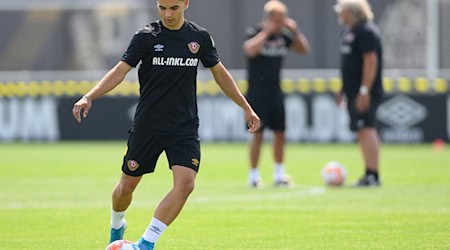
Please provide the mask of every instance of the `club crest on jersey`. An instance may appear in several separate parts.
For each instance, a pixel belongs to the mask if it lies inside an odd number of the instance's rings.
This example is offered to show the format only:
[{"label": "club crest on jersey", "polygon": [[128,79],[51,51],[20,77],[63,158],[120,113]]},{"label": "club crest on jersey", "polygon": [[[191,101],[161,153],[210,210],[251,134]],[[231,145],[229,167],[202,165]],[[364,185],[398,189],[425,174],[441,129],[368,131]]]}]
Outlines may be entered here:
[{"label": "club crest on jersey", "polygon": [[199,44],[196,42],[190,42],[188,45],[188,47],[191,52],[191,53],[195,54],[198,53],[198,52],[200,48],[200,44]]},{"label": "club crest on jersey", "polygon": [[138,167],[139,169],[139,165],[137,161],[133,160],[128,160],[127,162],[127,166],[130,171],[135,171]]}]

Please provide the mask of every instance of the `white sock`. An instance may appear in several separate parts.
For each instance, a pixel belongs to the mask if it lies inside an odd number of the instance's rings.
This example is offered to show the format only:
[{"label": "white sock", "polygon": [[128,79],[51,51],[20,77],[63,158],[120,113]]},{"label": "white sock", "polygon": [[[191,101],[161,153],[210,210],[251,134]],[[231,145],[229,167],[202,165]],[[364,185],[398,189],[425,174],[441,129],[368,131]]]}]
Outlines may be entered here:
[{"label": "white sock", "polygon": [[156,242],[162,233],[166,230],[167,226],[167,225],[162,222],[161,221],[154,217],[153,217],[150,224],[145,232],[142,236],[144,239],[145,240],[152,243],[156,243]]},{"label": "white sock", "polygon": [[124,219],[126,211],[119,212],[115,212],[115,211],[111,209],[111,227],[115,229],[118,229],[122,227],[125,221]]},{"label": "white sock", "polygon": [[259,180],[260,178],[259,170],[256,166],[256,168],[251,168],[249,172],[249,182],[254,182]]},{"label": "white sock", "polygon": [[285,175],[285,168],[283,163],[276,163],[274,166],[274,180],[279,180],[283,179],[283,178]]}]

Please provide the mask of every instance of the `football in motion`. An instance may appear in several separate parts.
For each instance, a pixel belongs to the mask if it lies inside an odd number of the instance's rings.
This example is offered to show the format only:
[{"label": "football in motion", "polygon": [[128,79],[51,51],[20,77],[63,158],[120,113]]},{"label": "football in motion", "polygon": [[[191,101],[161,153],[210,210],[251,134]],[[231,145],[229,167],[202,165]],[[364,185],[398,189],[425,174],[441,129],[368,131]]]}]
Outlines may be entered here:
[{"label": "football in motion", "polygon": [[341,163],[334,161],[328,163],[323,167],[321,172],[322,176],[323,179],[326,185],[331,186],[340,186],[344,184],[346,178],[347,172],[345,168]]},{"label": "football in motion", "polygon": [[138,246],[132,242],[127,240],[117,240],[108,245],[106,249],[107,250],[140,250]]}]

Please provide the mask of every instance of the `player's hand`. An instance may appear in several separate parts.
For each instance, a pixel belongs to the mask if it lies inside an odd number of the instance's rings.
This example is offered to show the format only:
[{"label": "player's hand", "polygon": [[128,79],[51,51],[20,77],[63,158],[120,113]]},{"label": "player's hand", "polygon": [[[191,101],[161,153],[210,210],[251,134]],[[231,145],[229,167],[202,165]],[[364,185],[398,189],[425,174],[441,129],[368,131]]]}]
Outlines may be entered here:
[{"label": "player's hand", "polygon": [[335,97],[336,103],[338,107],[343,108],[346,106],[346,103],[344,99],[344,95],[342,91],[341,91],[337,93]]},{"label": "player's hand", "polygon": [[251,133],[254,133],[258,131],[260,128],[260,119],[254,111],[250,108],[245,111],[245,118],[247,122],[249,129],[247,130]]},{"label": "player's hand", "polygon": [[277,25],[272,20],[268,19],[266,19],[265,21],[264,19],[263,26],[263,31],[265,31],[268,35],[276,33],[277,27]]},{"label": "player's hand", "polygon": [[284,26],[290,31],[295,34],[296,32],[297,34],[297,29],[298,27],[296,21],[288,17],[287,16],[284,20]]},{"label": "player's hand", "polygon": [[370,107],[370,103],[371,99],[370,100],[370,95],[366,94],[366,95],[359,94],[356,99],[356,110],[360,113],[364,113],[368,111]]},{"label": "player's hand", "polygon": [[73,108],[72,111],[74,117],[78,123],[81,123],[81,113],[83,110],[83,118],[86,118],[92,105],[92,99],[86,96],[83,96],[79,101],[75,103]]}]

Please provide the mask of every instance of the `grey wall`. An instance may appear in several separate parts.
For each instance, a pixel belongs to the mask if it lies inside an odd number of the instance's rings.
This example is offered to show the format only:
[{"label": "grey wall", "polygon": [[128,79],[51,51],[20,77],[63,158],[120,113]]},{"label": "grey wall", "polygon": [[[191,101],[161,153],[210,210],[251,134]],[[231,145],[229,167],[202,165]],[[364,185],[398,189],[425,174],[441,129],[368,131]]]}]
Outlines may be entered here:
[{"label": "grey wall", "polygon": [[[0,10],[0,34],[8,34],[0,37],[0,70],[105,70],[115,65],[125,51],[134,32],[157,17],[155,0],[145,0],[145,2],[138,2],[139,6],[131,8],[122,7],[111,12],[99,11],[98,5],[81,9],[58,9],[50,11],[44,9]],[[262,10],[266,0],[191,0],[191,7],[186,13],[186,17],[208,29],[215,40],[223,62],[230,69],[245,68],[246,64],[242,51],[243,34],[247,27],[262,20]],[[300,28],[309,39],[312,50],[310,54],[303,56],[291,53],[285,61],[285,68],[337,68],[339,60],[338,51],[341,28],[337,23],[337,15],[331,10],[336,0],[284,0],[289,9],[291,17],[296,20]],[[392,8],[391,4],[409,0],[370,0],[376,17],[375,21],[379,22],[386,10]],[[443,48],[450,53],[447,44],[443,41]],[[415,53],[413,49],[406,54]],[[444,13],[442,19],[446,21]],[[386,22],[390,26],[393,22]]]},{"label": "grey wall", "polygon": [[[216,42],[222,59],[225,64],[232,68],[241,68],[245,67],[245,59],[242,53],[242,38],[246,27],[262,20],[263,15],[262,10],[266,1],[260,0],[232,0],[222,1],[200,0],[192,0],[190,9],[187,12],[187,18],[198,23],[209,30]],[[283,2],[288,6],[291,18],[297,21],[300,28],[309,40],[312,50],[311,54],[304,56],[297,55],[291,53],[287,58],[285,65],[286,68],[336,68],[339,60],[337,50],[340,36],[341,28],[337,23],[337,17],[332,8],[336,1],[332,0],[286,0]],[[377,22],[386,7],[396,0],[372,0],[371,2]]]}]

